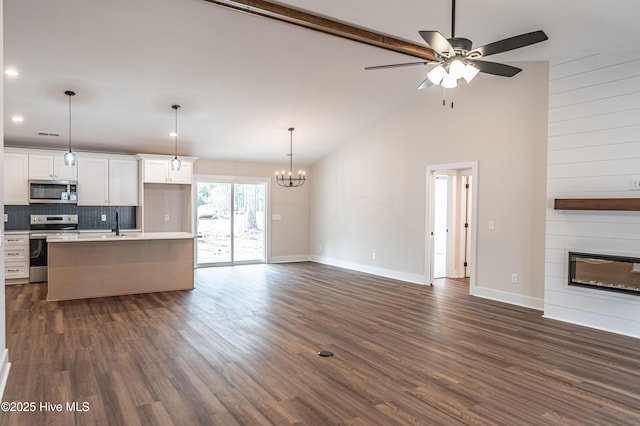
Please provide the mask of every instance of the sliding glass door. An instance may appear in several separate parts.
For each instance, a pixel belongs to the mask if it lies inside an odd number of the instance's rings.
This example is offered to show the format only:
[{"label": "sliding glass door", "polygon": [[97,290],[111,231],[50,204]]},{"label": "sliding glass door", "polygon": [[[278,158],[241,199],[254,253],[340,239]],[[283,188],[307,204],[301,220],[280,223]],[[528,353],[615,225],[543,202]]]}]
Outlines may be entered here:
[{"label": "sliding glass door", "polygon": [[256,182],[238,179],[197,179],[197,212],[196,225],[198,236],[196,262],[198,266],[206,266],[236,264],[241,263],[261,263],[266,261],[266,192],[267,184],[264,180]]}]

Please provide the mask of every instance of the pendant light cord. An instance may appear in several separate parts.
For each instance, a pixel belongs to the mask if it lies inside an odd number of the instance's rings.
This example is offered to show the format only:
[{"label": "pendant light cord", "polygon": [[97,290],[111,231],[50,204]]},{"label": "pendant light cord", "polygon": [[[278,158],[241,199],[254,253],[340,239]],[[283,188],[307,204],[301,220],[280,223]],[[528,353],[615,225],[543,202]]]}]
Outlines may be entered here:
[{"label": "pendant light cord", "polygon": [[71,128],[72,130],[71,121],[71,94],[68,94],[69,110],[69,129],[68,133],[69,145],[69,152],[71,152]]},{"label": "pendant light cord", "polygon": [[174,107],[175,111],[175,156],[177,159],[177,151],[178,131],[178,110],[179,106],[175,105]]},{"label": "pendant light cord", "polygon": [[294,128],[289,128],[290,134],[290,155],[289,153],[290,161],[290,166],[289,171],[291,175],[293,173],[292,168],[292,156],[293,158],[292,150],[292,133],[293,135]]}]

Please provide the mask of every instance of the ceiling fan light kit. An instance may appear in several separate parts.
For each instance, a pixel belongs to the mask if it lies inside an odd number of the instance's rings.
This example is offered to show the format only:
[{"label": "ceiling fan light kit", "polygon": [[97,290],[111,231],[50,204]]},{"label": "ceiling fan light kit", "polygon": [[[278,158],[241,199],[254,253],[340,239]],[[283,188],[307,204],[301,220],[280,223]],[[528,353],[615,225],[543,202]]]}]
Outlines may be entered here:
[{"label": "ceiling fan light kit", "polygon": [[419,31],[420,36],[424,39],[428,46],[432,48],[436,57],[435,61],[404,63],[366,67],[365,70],[375,70],[408,66],[437,64],[427,74],[427,78],[419,85],[418,89],[423,89],[435,85],[439,85],[445,89],[452,89],[457,87],[457,80],[462,78],[469,84],[479,72],[504,77],[512,77],[521,71],[522,69],[505,64],[480,60],[480,58],[524,47],[544,41],[548,39],[547,35],[541,30],[523,34],[494,42],[474,49],[470,39],[455,36],[455,19],[456,1],[452,0],[451,24],[452,34],[451,38],[445,38],[439,31]]}]

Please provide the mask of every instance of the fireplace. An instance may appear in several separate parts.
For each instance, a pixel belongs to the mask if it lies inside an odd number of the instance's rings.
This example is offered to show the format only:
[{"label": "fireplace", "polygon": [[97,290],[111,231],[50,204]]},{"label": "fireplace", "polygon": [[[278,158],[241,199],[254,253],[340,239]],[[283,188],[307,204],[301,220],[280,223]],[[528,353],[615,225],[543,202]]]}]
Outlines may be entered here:
[{"label": "fireplace", "polygon": [[616,255],[596,254],[574,252],[568,251],[569,265],[568,285],[607,291],[619,292],[640,295],[640,258]]}]

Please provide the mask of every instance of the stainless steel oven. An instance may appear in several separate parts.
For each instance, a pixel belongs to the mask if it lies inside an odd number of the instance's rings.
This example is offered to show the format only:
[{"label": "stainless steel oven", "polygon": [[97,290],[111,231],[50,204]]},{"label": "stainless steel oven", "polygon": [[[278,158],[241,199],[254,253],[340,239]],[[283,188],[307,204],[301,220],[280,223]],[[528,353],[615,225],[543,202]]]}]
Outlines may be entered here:
[{"label": "stainless steel oven", "polygon": [[30,215],[30,254],[29,281],[32,283],[47,281],[47,258],[48,256],[46,239],[48,235],[53,235],[63,233],[72,233],[77,232],[78,226],[78,215]]}]

